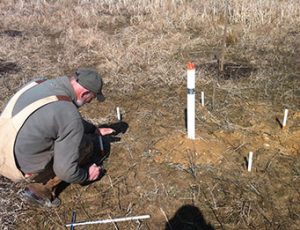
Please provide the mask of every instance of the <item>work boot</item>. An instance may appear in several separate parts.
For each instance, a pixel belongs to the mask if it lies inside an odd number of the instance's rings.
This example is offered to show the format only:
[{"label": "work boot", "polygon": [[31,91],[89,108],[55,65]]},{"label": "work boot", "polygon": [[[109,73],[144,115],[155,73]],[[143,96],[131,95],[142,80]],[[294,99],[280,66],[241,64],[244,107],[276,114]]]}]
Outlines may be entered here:
[{"label": "work boot", "polygon": [[23,198],[28,202],[32,204],[37,205],[43,208],[54,208],[60,206],[61,202],[59,198],[57,198],[57,197],[52,200],[48,199],[44,199],[40,197],[36,196],[36,194],[30,190],[30,189],[26,187],[24,190],[20,191],[21,198]]},{"label": "work boot", "polygon": [[[42,207],[58,207],[61,203],[59,198],[57,198],[55,193],[55,189],[59,184],[62,181],[56,176],[52,177],[54,178],[48,179],[46,183],[36,183],[38,182],[33,183],[29,183],[24,190],[20,192],[21,196],[31,203],[37,204],[38,205]],[[38,179],[37,175],[34,177]]]}]

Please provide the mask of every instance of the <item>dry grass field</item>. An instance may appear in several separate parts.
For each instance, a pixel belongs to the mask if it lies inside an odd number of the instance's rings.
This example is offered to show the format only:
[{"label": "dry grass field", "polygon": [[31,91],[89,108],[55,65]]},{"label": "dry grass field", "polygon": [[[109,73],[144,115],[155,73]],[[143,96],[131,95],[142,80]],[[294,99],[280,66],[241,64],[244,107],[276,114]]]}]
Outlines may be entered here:
[{"label": "dry grass field", "polygon": [[[38,76],[53,77],[72,74],[77,67],[94,67],[103,75],[107,100],[100,105],[95,102],[81,108],[82,116],[96,124],[113,124],[117,122],[116,107],[120,107],[124,121],[129,125],[126,133],[119,135],[120,140],[115,142],[107,141],[110,148],[110,156],[103,162],[107,173],[101,180],[87,186],[69,185],[59,194],[63,204],[57,209],[42,209],[30,206],[21,200],[17,194],[20,186],[0,176],[0,229],[65,229],[64,225],[71,221],[72,211],[76,211],[78,221],[96,220],[148,214],[152,217],[147,220],[78,227],[76,229],[243,229],[299,229],[300,223],[300,7],[299,0],[202,0],[76,0],[0,0],[0,110],[21,85]],[[190,60],[196,64],[196,141],[187,140],[185,124],[186,92],[186,65]],[[254,159],[252,171],[248,173],[246,165],[249,151],[253,151]],[[286,129],[281,128],[284,109],[290,109]],[[200,106],[200,91],[205,92],[205,107]]]}]

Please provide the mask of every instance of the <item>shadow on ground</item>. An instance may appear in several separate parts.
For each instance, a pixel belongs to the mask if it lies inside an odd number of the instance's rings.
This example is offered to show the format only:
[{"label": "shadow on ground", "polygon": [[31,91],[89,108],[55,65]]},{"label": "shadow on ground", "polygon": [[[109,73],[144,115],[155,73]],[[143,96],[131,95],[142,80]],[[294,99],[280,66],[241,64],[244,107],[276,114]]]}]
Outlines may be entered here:
[{"label": "shadow on ground", "polygon": [[196,206],[192,205],[185,205],[181,207],[180,207],[172,218],[166,223],[165,230],[213,230],[215,229],[211,224],[207,223],[202,214],[202,213]]}]

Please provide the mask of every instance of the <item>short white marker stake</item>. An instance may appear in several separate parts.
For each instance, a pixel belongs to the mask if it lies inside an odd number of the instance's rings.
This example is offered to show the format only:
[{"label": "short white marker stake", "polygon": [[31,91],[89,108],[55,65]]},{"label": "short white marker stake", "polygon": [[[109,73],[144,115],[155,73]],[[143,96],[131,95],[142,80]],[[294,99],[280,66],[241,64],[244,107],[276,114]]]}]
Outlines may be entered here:
[{"label": "short white marker stake", "polygon": [[201,104],[203,108],[205,104],[204,99],[204,92],[202,90],[201,95]]},{"label": "short white marker stake", "polygon": [[284,112],[284,116],[282,126],[282,128],[285,128],[286,126],[288,114],[288,109],[285,109]]},{"label": "short white marker stake", "polygon": [[121,121],[121,116],[119,107],[116,108],[117,112],[117,117],[118,121]]},{"label": "short white marker stake", "polygon": [[188,138],[191,139],[195,139],[195,66],[193,63],[189,62],[187,65],[187,126]]},{"label": "short white marker stake", "polygon": [[252,165],[253,159],[253,152],[249,152],[248,163],[248,172],[251,172]]}]

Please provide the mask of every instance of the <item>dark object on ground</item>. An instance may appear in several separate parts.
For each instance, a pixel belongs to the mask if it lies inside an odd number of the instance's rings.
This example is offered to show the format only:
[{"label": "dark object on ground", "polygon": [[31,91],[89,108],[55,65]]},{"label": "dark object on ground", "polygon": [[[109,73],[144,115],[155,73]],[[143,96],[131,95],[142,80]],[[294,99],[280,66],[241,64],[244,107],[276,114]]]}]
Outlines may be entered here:
[{"label": "dark object on ground", "polygon": [[15,30],[9,29],[7,30],[6,30],[0,33],[1,35],[5,35],[11,37],[21,37],[23,35],[22,31]]},{"label": "dark object on ground", "polygon": [[56,197],[55,199],[51,201],[52,200],[42,198],[33,193],[29,188],[25,188],[25,189],[19,192],[20,196],[28,202],[35,205],[45,208],[54,208],[60,206],[61,202],[59,198]]},{"label": "dark object on ground", "polygon": [[121,121],[116,123],[110,124],[105,124],[98,127],[101,128],[111,128],[115,130],[115,132],[111,135],[118,135],[120,133],[124,134],[127,130],[129,126],[128,125],[126,122]]}]

